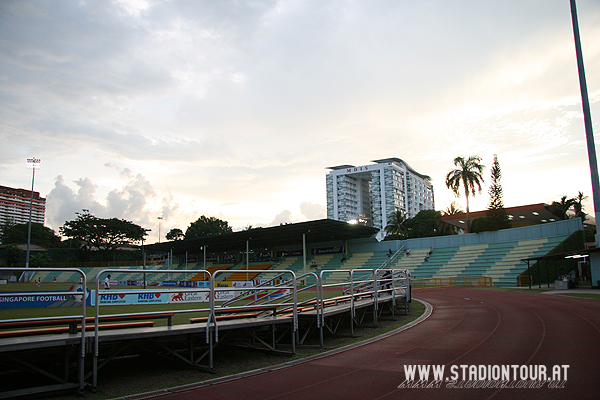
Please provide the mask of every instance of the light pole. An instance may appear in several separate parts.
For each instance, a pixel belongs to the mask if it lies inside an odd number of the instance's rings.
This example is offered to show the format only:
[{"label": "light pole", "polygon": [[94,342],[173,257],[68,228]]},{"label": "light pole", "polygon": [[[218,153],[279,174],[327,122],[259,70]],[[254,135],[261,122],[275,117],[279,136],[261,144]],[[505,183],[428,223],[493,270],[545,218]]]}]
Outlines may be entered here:
[{"label": "light pole", "polygon": [[160,239],[161,237],[160,232],[160,228],[161,222],[160,221],[164,218],[161,216],[156,218],[159,220],[158,231],[158,243],[160,243]]},{"label": "light pole", "polygon": [[[584,67],[576,5],[575,0],[570,0],[570,4],[574,36],[581,96],[587,146],[591,177],[593,205],[594,205],[594,214],[596,222],[600,220],[600,183],[592,124],[588,93]],[[592,282],[600,282],[600,255],[593,252],[590,256],[591,276]],[[600,246],[600,234],[597,233],[595,237],[595,243],[597,247]]]},{"label": "light pole", "polygon": [[29,268],[30,249],[31,229],[32,212],[33,198],[34,182],[35,176],[35,171],[36,167],[39,168],[41,163],[41,159],[35,158],[28,158],[27,161],[27,167],[33,169],[32,176],[32,184],[30,202],[29,218],[28,227],[27,247],[26,256],[26,268]]},{"label": "light pole", "polygon": [[[594,207],[594,213],[596,220],[600,220],[600,187],[595,145],[587,87],[581,45],[579,27],[575,0],[570,1],[576,53],[580,86],[580,90],[582,99],[582,105],[584,117],[584,125],[585,129],[591,177],[592,189],[592,195]],[[598,245],[598,239],[596,239],[596,245]]]}]

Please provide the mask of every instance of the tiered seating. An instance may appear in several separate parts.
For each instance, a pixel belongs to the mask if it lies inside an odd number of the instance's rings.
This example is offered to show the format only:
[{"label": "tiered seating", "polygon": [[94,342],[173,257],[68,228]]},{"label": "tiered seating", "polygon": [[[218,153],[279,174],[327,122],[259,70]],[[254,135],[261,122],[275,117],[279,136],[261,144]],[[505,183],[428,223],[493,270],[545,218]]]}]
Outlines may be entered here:
[{"label": "tiered seating", "polygon": [[[254,272],[249,273],[244,270],[239,269],[235,271],[225,278],[226,281],[246,281],[255,279],[260,273]],[[272,264],[249,264],[249,270],[266,270],[270,268]]]},{"label": "tiered seating", "polygon": [[272,269],[279,270],[288,270],[292,271],[296,274],[302,273],[303,269],[302,261],[303,262],[302,257],[286,257],[281,261],[273,265]]},{"label": "tiered seating", "polygon": [[394,264],[394,268],[409,269],[413,278],[434,278],[472,276],[484,276],[493,278],[494,286],[512,286],[516,285],[518,275],[525,270],[526,266],[521,260],[527,258],[546,254],[564,240],[567,236],[536,239],[513,242],[471,245],[456,247],[435,249],[427,261],[423,260],[429,249],[413,250],[410,256],[402,257]]},{"label": "tiered seating", "polygon": [[[215,271],[222,270],[227,270],[231,268],[233,266],[229,265],[211,265],[206,267],[206,270],[212,275]],[[204,273],[199,273],[189,278],[188,279],[188,280],[193,281],[207,281],[209,280],[209,276],[208,276]],[[203,267],[198,267],[195,269],[203,269]]]},{"label": "tiered seating", "polygon": [[[398,257],[393,264],[391,268],[400,269],[408,269],[413,277],[414,278],[428,278],[440,268],[441,264],[439,263],[432,262],[431,257],[429,262],[424,262],[425,257],[429,251],[429,249],[412,249],[410,255],[403,255]],[[423,265],[423,271],[419,270]]]},{"label": "tiered seating", "polygon": [[538,239],[518,242],[514,249],[509,252],[505,257],[495,260],[485,272],[485,275],[493,278],[495,285],[502,286],[513,286],[517,284],[517,276],[521,274],[528,267],[520,260],[527,258],[545,255],[563,241],[566,237],[557,237]]}]

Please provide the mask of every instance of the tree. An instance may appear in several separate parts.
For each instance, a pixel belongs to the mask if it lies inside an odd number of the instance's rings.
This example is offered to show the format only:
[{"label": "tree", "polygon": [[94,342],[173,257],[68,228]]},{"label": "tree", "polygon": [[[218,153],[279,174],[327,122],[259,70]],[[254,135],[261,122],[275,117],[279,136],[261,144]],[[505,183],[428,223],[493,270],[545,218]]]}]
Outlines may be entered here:
[{"label": "tree", "polygon": [[39,254],[32,255],[30,258],[30,265],[34,267],[41,267],[45,266],[52,261],[52,260],[47,253],[37,253]]},{"label": "tree", "polygon": [[15,245],[13,244],[9,244],[6,248],[6,254],[7,262],[9,266],[13,264],[13,263],[17,263],[22,258],[24,258],[23,253],[23,251]]},{"label": "tree", "polygon": [[190,224],[185,233],[185,240],[200,237],[221,235],[223,234],[232,233],[233,231],[226,221],[223,221],[214,217],[209,218],[202,216]]},{"label": "tree", "polygon": [[406,236],[406,229],[405,222],[406,224],[406,219],[405,215],[402,210],[397,210],[391,214],[388,220],[388,224],[385,228],[386,234],[392,236],[389,238],[395,240],[402,239]]},{"label": "tree", "polygon": [[477,192],[481,193],[481,186],[483,182],[482,172],[485,167],[481,163],[481,157],[477,156],[471,156],[467,159],[461,156],[454,158],[453,163],[457,168],[449,172],[446,176],[445,182],[447,187],[452,190],[456,197],[460,197],[460,188],[463,187],[466,201],[467,230],[470,230],[469,194],[475,196],[477,186]]},{"label": "tree", "polygon": [[588,198],[586,197],[588,196],[584,196],[583,192],[579,191],[577,196],[573,199],[573,208],[575,212],[575,217],[577,217],[581,218],[582,222],[582,223],[586,221],[587,215],[583,210],[583,201]]},{"label": "tree", "polygon": [[179,240],[183,240],[185,236],[182,230],[178,228],[173,228],[165,235],[166,239],[170,241]]},{"label": "tree", "polygon": [[[47,248],[56,248],[61,246],[61,238],[51,229],[39,223],[31,223],[31,232],[30,243]],[[23,224],[11,225],[6,225],[3,229],[1,237],[2,244],[22,244],[27,243],[28,229],[28,223]]]},{"label": "tree", "polygon": [[[438,230],[441,235],[453,235],[459,233],[459,228],[453,225],[443,221],[442,222],[440,218],[440,223],[438,227]],[[445,210],[440,212],[442,216],[449,215],[463,214],[464,212],[456,202],[452,202],[450,206]]]},{"label": "tree", "polygon": [[457,203],[453,201],[449,207],[444,211],[443,210],[442,215],[453,215],[460,214],[464,213],[464,212]]},{"label": "tree", "polygon": [[490,198],[488,209],[486,213],[485,229],[491,231],[510,228],[510,221],[503,204],[503,194],[502,187],[500,182],[501,178],[501,169],[496,155],[494,155],[494,161],[491,170],[491,184],[488,191]]},{"label": "tree", "polygon": [[563,196],[559,202],[553,201],[550,206],[547,207],[548,211],[552,213],[560,218],[564,220],[569,218],[567,213],[574,204],[576,199],[568,199],[567,196]]},{"label": "tree", "polygon": [[108,252],[122,246],[134,244],[140,242],[146,236],[149,229],[145,229],[138,225],[126,220],[115,218],[106,219],[97,217],[88,213],[78,214],[77,219],[70,221],[66,221],[60,229],[61,235],[84,242],[89,249],[96,248],[100,250]]},{"label": "tree", "polygon": [[438,236],[442,233],[438,229],[441,222],[441,212],[433,210],[422,210],[414,217],[407,220],[405,224],[408,238],[417,238]]}]

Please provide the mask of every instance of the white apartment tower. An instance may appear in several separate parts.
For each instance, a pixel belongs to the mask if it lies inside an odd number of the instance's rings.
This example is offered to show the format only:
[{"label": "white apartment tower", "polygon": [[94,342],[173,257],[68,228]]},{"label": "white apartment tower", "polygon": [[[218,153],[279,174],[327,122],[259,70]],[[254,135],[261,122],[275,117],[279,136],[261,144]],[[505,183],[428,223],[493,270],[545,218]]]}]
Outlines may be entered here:
[{"label": "white apartment tower", "polygon": [[408,219],[414,217],[419,211],[434,209],[434,196],[433,187],[429,176],[418,173],[404,161],[398,158],[389,158],[380,160],[373,160],[375,164],[356,167],[351,165],[343,165],[327,168],[331,170],[326,176],[327,196],[327,218],[346,222],[356,220],[369,226],[384,229],[387,225],[388,217],[397,210],[402,210]]}]

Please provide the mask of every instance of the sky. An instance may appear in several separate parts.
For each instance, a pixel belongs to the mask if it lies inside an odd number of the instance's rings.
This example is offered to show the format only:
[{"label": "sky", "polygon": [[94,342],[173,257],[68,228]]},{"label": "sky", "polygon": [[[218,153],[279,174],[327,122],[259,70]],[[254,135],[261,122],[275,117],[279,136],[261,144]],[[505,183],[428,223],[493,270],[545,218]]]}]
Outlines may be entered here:
[{"label": "sky", "polygon": [[[465,198],[456,198],[443,182],[456,156],[480,155],[485,166],[483,192],[470,200],[470,210],[485,210],[489,199],[487,192],[494,153],[499,158],[505,207],[555,201],[582,191],[587,197],[584,210],[593,215],[591,184],[569,0],[380,0],[334,0],[106,1],[2,0],[0,8],[0,185],[30,189],[33,175],[25,160],[40,157],[41,168],[35,171],[34,189],[46,198],[46,225],[58,232],[59,227],[84,209],[101,218],[120,217],[152,230],[146,240],[152,244],[174,227],[184,230],[201,215],[223,219],[235,230],[326,218],[326,167],[346,164],[361,166],[383,158],[400,157],[418,172],[432,177],[437,211],[447,209],[454,200],[464,209]],[[594,132],[600,134],[600,0],[577,0],[578,14]]]}]

